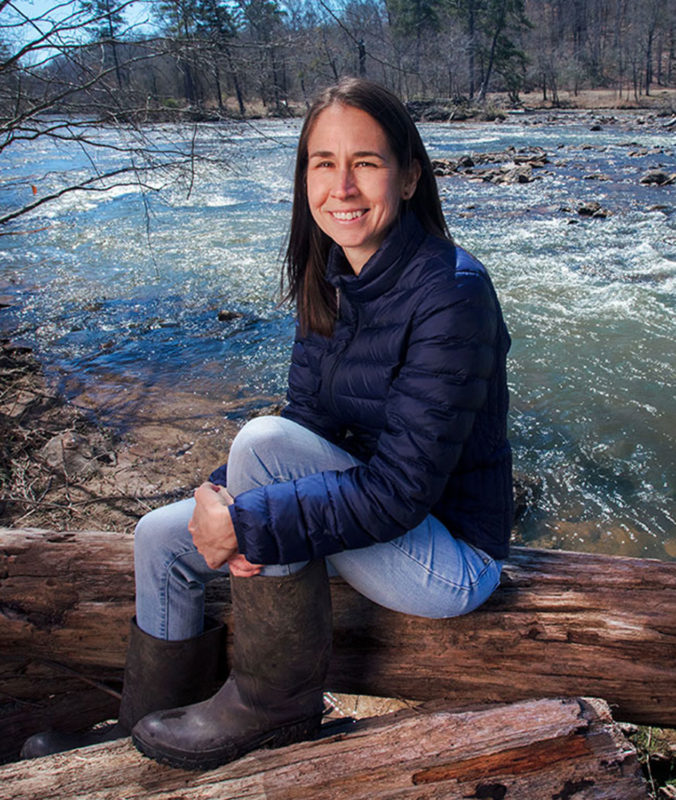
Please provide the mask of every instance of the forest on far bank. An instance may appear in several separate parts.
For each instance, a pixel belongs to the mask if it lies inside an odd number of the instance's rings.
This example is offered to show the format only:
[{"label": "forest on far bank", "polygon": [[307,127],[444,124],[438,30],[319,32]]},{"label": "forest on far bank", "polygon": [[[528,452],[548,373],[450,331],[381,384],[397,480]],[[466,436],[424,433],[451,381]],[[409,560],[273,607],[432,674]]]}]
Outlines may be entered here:
[{"label": "forest on far bank", "polygon": [[484,102],[489,92],[506,92],[512,104],[519,104],[521,93],[539,91],[543,100],[555,106],[563,103],[562,92],[574,93],[591,88],[613,89],[619,104],[676,84],[676,0],[337,0],[95,0],[54,1],[52,8],[0,0],[0,116],[9,121],[15,115],[51,110],[122,115],[135,111],[186,108],[231,115],[286,114],[292,104],[305,104],[318,88],[346,74],[362,75],[387,85],[404,99],[448,98],[457,102]]},{"label": "forest on far bank", "polygon": [[[676,77],[676,0],[240,0],[0,0],[0,156],[21,143],[47,137],[53,142],[72,142],[90,154],[92,173],[58,185],[34,179],[31,196],[17,196],[12,181],[0,182],[0,227],[70,190],[106,190],[118,181],[132,179],[148,189],[157,186],[148,177],[181,166],[189,186],[195,157],[191,151],[151,150],[141,123],[169,120],[193,121],[301,114],[318,89],[345,75],[361,75],[381,83],[418,108],[421,118],[444,119],[425,112],[425,101],[460,119],[467,108],[485,108],[497,92],[513,107],[520,106],[523,94],[536,92],[540,104],[561,108],[582,91],[604,89],[615,97],[615,106],[662,103],[664,113],[674,113]],[[107,172],[96,167],[96,153],[110,146],[92,131],[103,123],[122,124],[137,137],[133,145],[127,145],[128,162]]]}]

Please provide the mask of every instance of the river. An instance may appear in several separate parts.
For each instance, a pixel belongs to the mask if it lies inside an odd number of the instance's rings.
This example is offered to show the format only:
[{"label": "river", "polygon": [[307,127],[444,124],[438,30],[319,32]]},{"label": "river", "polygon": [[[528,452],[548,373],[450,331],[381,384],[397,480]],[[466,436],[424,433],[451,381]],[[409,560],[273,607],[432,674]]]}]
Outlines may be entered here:
[{"label": "river", "polygon": [[[510,429],[517,468],[538,496],[516,528],[516,541],[537,546],[676,559],[675,426],[676,186],[643,186],[638,180],[646,170],[660,166],[675,172],[674,135],[659,118],[645,120],[635,113],[617,111],[612,119],[561,113],[511,115],[502,123],[421,124],[420,129],[431,156],[452,158],[513,148],[543,148],[548,161],[528,184],[498,185],[455,175],[438,179],[445,212],[455,239],[485,262],[493,276],[513,339],[509,362],[511,397]],[[236,417],[283,394],[293,323],[288,309],[278,307],[279,260],[290,213],[293,162],[298,120],[191,126],[156,125],[145,132],[162,150],[185,140],[198,156],[191,186],[172,184],[141,193],[137,186],[120,186],[106,193],[78,192],[66,195],[16,222],[0,240],[0,296],[8,306],[0,316],[0,328],[34,347],[48,374],[71,397],[100,392],[100,417],[106,418],[106,396],[137,386],[169,393],[177,387],[213,401],[215,414],[223,397],[241,399]],[[8,149],[4,156],[0,209],[24,197],[56,190],[88,167],[81,148],[38,139]],[[576,208],[587,201],[597,201],[609,214],[604,218],[582,217]],[[101,150],[96,156],[100,170],[116,165],[123,156]],[[134,427],[134,404],[121,413],[118,402],[115,424]],[[113,129],[96,133],[110,144],[125,138]]]}]

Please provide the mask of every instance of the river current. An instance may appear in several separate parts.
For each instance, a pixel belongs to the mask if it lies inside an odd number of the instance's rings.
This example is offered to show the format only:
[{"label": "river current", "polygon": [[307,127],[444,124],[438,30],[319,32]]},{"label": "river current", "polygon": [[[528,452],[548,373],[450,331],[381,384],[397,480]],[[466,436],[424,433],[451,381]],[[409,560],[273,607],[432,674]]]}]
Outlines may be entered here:
[{"label": "river current", "polygon": [[[457,175],[438,179],[445,213],[455,239],[485,262],[493,278],[513,340],[509,361],[511,400],[510,428],[516,467],[537,497],[516,528],[516,540],[530,545],[676,559],[675,427],[676,186],[641,185],[639,178],[651,167],[676,172],[673,127],[626,112],[594,124],[591,115],[512,115],[503,123],[421,124],[420,129],[432,157],[456,158],[465,154],[540,147],[549,159],[528,184],[497,185]],[[291,208],[291,184],[298,120],[183,127],[162,124],[145,131],[161,150],[185,139],[199,156],[190,182],[141,193],[136,186],[119,186],[106,193],[74,192],[15,222],[0,240],[0,296],[9,305],[0,316],[1,329],[33,346],[51,377],[71,396],[133,385],[169,392],[176,387],[213,399],[215,414],[223,397],[242,400],[233,416],[242,415],[283,395],[293,324],[289,309],[277,307],[280,259]],[[4,157],[0,210],[21,199],[55,190],[89,166],[82,150],[74,146],[38,140],[9,148]],[[604,218],[581,217],[578,206],[594,200],[609,214]],[[124,157],[101,150],[95,157],[100,170],[120,163]],[[115,424],[134,426],[132,406],[118,417]],[[125,139],[112,129],[96,133],[110,143]]]}]

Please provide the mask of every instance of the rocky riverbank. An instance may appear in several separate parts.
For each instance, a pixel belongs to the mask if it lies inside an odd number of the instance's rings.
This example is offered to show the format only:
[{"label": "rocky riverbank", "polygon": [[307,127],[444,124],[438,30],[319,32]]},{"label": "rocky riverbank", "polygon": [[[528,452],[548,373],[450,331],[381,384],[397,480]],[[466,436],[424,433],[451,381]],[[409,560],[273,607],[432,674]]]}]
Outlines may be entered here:
[{"label": "rocky riverbank", "polygon": [[416,122],[500,122],[505,120],[510,113],[583,113],[588,112],[606,116],[614,111],[639,111],[650,117],[673,117],[676,113],[676,91],[667,89],[655,92],[649,96],[636,97],[608,90],[599,89],[582,91],[576,94],[567,92],[563,93],[556,102],[545,99],[538,92],[524,92],[517,103],[502,93],[489,94],[484,103],[477,103],[466,97],[414,100],[410,100],[406,104],[410,114]]},{"label": "rocky riverbank", "polygon": [[[223,459],[239,424],[214,413],[213,402],[202,401],[191,394],[158,392],[146,387],[127,387],[124,402],[137,401],[138,413],[133,430],[123,430],[114,424],[102,425],[93,416],[101,399],[80,395],[77,405],[69,402],[47,383],[38,362],[30,349],[3,338],[0,342],[0,526],[130,531],[143,512],[189,495]],[[237,404],[235,400],[225,410],[233,410]]]},{"label": "rocky riverbank", "polygon": [[[672,115],[676,112],[676,89],[654,88],[649,97],[644,94],[636,96],[630,91],[618,91],[611,89],[591,89],[575,92],[561,91],[556,99],[542,96],[540,91],[523,91],[516,102],[505,92],[490,92],[481,104],[465,96],[428,99],[411,99],[406,104],[409,112],[416,122],[487,122],[502,121],[511,113],[521,113],[549,111],[553,113],[562,112],[641,111],[647,114]],[[247,101],[245,116],[241,116],[238,104],[234,97],[228,97],[220,110],[212,106],[168,105],[140,109],[130,116],[137,123],[219,123],[225,120],[256,120],[276,118],[286,119],[303,117],[307,110],[307,103],[291,100],[280,103],[278,107],[264,105],[260,100],[251,99]]]},{"label": "rocky riverbank", "polygon": [[[566,166],[560,155],[553,156],[540,147],[526,147],[520,148],[510,147],[501,152],[468,153],[453,159],[448,158],[432,159],[432,166],[437,177],[459,176],[472,181],[499,184],[531,183],[539,178],[538,171],[546,173],[545,166],[552,165],[552,170],[557,166]],[[646,185],[667,186],[676,183],[676,172],[665,167],[647,169],[638,179],[639,183]],[[611,177],[600,173],[589,173],[583,177],[587,180],[610,181]],[[674,154],[659,147],[651,156],[669,158]],[[638,149],[628,155],[643,156],[649,153]],[[584,216],[593,216],[593,212],[583,209],[578,212]]]}]

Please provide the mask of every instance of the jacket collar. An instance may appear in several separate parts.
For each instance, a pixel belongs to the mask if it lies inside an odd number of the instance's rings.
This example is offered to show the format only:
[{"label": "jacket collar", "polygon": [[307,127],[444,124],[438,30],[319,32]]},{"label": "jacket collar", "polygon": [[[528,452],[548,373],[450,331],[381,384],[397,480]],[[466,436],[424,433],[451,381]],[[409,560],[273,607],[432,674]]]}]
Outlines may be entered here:
[{"label": "jacket collar", "polygon": [[385,293],[394,285],[425,238],[426,234],[413,212],[404,212],[395,222],[380,247],[366,263],[359,275],[355,275],[349,265],[341,247],[334,243],[329,252],[326,275],[329,282],[350,299],[356,301],[368,300]]}]

